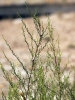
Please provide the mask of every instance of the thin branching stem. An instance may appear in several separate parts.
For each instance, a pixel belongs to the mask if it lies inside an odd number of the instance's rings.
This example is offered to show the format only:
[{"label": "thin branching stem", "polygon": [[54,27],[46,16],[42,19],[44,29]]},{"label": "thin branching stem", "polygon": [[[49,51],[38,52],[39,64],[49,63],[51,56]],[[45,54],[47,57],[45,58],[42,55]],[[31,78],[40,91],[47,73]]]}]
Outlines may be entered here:
[{"label": "thin branching stem", "polygon": [[3,38],[4,40],[11,51],[12,53],[20,63],[21,64],[23,68],[26,72],[28,75],[28,71],[27,70],[19,58],[14,52],[11,48],[9,44],[7,42],[3,36]]}]

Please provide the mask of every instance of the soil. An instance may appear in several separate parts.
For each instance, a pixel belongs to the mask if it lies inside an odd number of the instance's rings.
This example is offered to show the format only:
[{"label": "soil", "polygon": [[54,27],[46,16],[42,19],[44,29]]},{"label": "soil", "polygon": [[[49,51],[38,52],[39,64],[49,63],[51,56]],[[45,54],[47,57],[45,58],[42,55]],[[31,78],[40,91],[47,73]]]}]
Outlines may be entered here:
[{"label": "soil", "polygon": [[[9,71],[11,70],[11,68],[9,64],[5,58],[2,52],[3,50],[7,56],[10,60],[16,64],[16,66],[18,65],[18,61],[16,59],[12,54],[8,47],[4,41],[3,36],[6,39],[11,47],[21,60],[22,61],[25,63],[26,63],[28,69],[30,69],[29,63],[30,55],[26,45],[24,41],[24,38],[22,34],[22,29],[21,27],[23,26],[21,20],[22,19],[8,19],[4,20],[0,20],[0,61],[3,65],[6,70]],[[71,12],[73,13],[66,13],[62,14],[64,13],[53,14],[49,16],[51,21],[51,23],[54,29],[54,37],[57,38],[59,33],[60,50],[61,48],[62,55],[62,59],[61,68],[63,69],[65,64],[68,62],[68,57],[69,59],[71,63],[71,64],[75,66],[75,12]],[[8,86],[8,82],[4,79],[1,69],[0,70],[0,97],[1,95],[1,90],[3,90],[5,94],[7,94]],[[34,32],[34,36],[36,36],[36,33],[35,26],[34,26],[32,18],[25,18],[27,19],[23,19],[30,31],[30,32]],[[48,25],[47,24],[47,18],[46,16],[42,16],[41,15],[40,20],[43,21],[44,26]],[[66,74],[70,69],[71,68],[70,64],[69,64],[66,70]],[[30,43],[30,39],[28,34],[26,32],[26,36],[29,43]],[[70,81],[73,81],[73,74],[72,72]],[[45,53],[45,49],[42,54],[43,57]],[[48,38],[49,37],[45,38],[44,42],[48,39]],[[19,66],[20,71],[22,72],[22,71]],[[14,79],[13,75],[12,78]]]}]

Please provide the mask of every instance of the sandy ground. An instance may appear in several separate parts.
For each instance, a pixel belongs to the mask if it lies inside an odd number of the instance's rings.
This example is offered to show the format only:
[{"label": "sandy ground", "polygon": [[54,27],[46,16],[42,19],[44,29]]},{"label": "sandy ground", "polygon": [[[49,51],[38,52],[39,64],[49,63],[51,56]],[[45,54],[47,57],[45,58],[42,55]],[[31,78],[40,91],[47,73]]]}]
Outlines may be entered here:
[{"label": "sandy ground", "polygon": [[[9,59],[17,64],[17,61],[10,51],[3,39],[2,36],[3,35],[6,40],[7,40],[11,47],[20,58],[23,62],[25,62],[29,63],[29,52],[25,43],[24,42],[22,32],[22,28],[21,30],[22,24],[21,19],[8,19],[4,20],[0,20],[0,63],[1,61],[3,65],[6,70],[10,71],[10,69],[11,69],[2,52],[3,50]],[[75,66],[75,13],[73,12],[71,13],[67,13],[63,14],[59,13],[57,14],[53,14],[49,16],[54,29],[54,37],[57,37],[59,33],[59,38],[60,46],[62,54],[62,67],[61,65],[62,69],[67,62],[68,60],[68,56],[69,58],[69,59],[71,63],[71,64]],[[3,77],[2,71],[0,69],[0,89],[1,90],[3,90],[5,93],[5,94],[7,93],[8,83]],[[26,18],[28,19],[24,19],[24,21],[31,32],[34,31],[35,35],[36,33],[32,18]],[[46,16],[42,16],[41,15],[40,20],[43,21],[45,27],[47,24],[47,18]],[[30,40],[28,35],[26,32],[27,39],[29,42],[30,44]],[[70,66],[68,66],[67,71],[70,69]],[[44,56],[45,52],[44,50],[43,52],[43,56]],[[0,91],[0,93],[1,95],[1,92],[2,91]],[[30,67],[28,66],[27,66],[28,68]]]},{"label": "sandy ground", "polygon": [[18,4],[24,4],[25,2],[29,4],[34,4],[47,3],[75,3],[75,0],[0,0],[0,5],[5,5]]}]

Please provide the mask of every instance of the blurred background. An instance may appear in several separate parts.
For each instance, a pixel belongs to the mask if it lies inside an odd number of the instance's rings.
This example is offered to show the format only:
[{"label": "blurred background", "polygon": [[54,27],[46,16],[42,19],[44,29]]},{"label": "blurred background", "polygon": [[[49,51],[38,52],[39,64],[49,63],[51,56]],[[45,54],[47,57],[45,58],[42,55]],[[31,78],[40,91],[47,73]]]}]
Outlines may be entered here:
[{"label": "blurred background", "polygon": [[[73,66],[75,66],[75,4],[75,0],[0,0],[0,7],[3,7],[6,5],[10,6],[13,5],[21,5],[25,3],[32,5],[31,7],[33,7],[32,3],[33,4],[35,5],[40,4],[51,4],[49,5],[43,8],[47,8],[45,9],[44,10],[46,14],[46,11],[52,12],[50,13],[48,13],[52,24],[54,29],[54,36],[56,39],[59,33],[60,50],[61,49],[62,54],[62,58],[61,69],[63,69],[65,64],[68,62],[68,58]],[[18,66],[18,63],[16,59],[12,54],[4,41],[2,37],[2,34],[6,40],[7,40],[11,47],[14,51],[25,64],[26,62],[26,66],[29,70],[31,69],[29,65],[30,55],[26,45],[24,42],[22,34],[22,28],[21,30],[22,24],[21,20],[18,16],[18,18],[12,18],[12,16],[8,17],[10,18],[1,18],[0,21],[0,61],[3,65],[6,70],[10,72],[11,68],[9,64],[5,58],[2,52],[3,51],[4,51],[8,58]],[[3,90],[5,94],[7,94],[8,88],[8,82],[4,79],[3,74],[0,68],[0,98],[1,96],[1,90]],[[36,33],[36,30],[33,21],[31,17],[25,17],[23,19],[30,31]],[[47,25],[47,19],[46,15],[40,14],[39,18],[40,18],[41,22],[42,20],[45,28]],[[66,73],[68,73],[71,69],[71,67],[69,63],[67,70],[66,68]],[[17,67],[21,72],[24,76],[24,73],[20,66],[18,67]],[[72,72],[70,81],[72,82],[74,77],[73,78],[74,72],[73,74]],[[45,56],[46,51],[44,50],[42,54],[43,59]],[[39,10],[39,5],[38,7],[39,11],[42,13],[43,10],[40,5],[40,9]],[[30,43],[30,40],[28,34],[26,33],[27,38],[29,43]],[[6,11],[4,10],[0,11],[3,13],[1,14],[6,14]],[[47,41],[48,37],[46,37],[44,41]],[[15,80],[15,78],[16,77],[12,76],[12,79]],[[65,7],[64,5],[62,6],[61,4],[65,4]],[[56,9],[58,11],[53,11]],[[63,11],[62,13],[62,9],[63,7]],[[32,9],[33,8],[29,9],[32,10]],[[52,4],[55,4],[57,5],[55,5]],[[59,8],[58,5],[59,3]],[[52,7],[52,8],[50,8],[52,6],[53,5]],[[35,9],[34,7],[33,10]],[[10,7],[9,9],[11,9]],[[61,11],[60,9],[61,7]],[[66,13],[65,11],[66,9]],[[1,9],[3,8],[0,8]],[[15,9],[14,10],[15,12]]]},{"label": "blurred background", "polygon": [[22,3],[26,2],[30,4],[43,3],[63,3],[64,2],[71,3],[75,2],[75,0],[0,0],[0,5],[4,5],[17,4],[24,4]]}]

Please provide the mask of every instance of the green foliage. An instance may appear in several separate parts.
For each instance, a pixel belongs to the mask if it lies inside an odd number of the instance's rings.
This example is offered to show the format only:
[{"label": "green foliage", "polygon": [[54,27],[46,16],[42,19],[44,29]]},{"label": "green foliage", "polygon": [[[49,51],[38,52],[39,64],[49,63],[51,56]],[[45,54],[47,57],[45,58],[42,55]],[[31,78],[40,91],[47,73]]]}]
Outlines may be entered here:
[{"label": "green foliage", "polygon": [[[22,18],[23,28],[22,26],[24,40],[27,45],[29,51],[31,55],[31,60],[30,67],[31,65],[31,70],[28,70],[25,66],[21,60],[14,52],[11,47],[8,43],[6,39],[3,37],[4,40],[12,53],[16,58],[20,64],[22,68],[26,74],[26,75],[24,78],[19,71],[18,74],[15,69],[15,64],[8,58],[7,57],[3,51],[5,57],[9,63],[12,69],[11,73],[16,77],[16,81],[14,83],[13,81],[10,77],[9,72],[8,72],[4,69],[2,65],[1,66],[3,72],[5,76],[5,77],[9,83],[10,84],[9,89],[8,95],[6,98],[2,92],[2,96],[3,100],[75,100],[75,87],[74,83],[75,83],[74,81],[72,85],[69,81],[69,76],[65,76],[64,74],[66,67],[67,66],[64,66],[64,70],[61,70],[61,52],[59,47],[59,43],[58,38],[56,41],[53,34],[53,29],[48,16],[48,23],[47,27],[44,28],[43,24],[40,20],[36,15],[36,12],[33,16],[31,13],[27,6],[26,6],[29,12],[32,16],[33,18],[33,22],[34,22],[37,33],[37,39],[33,37],[33,35],[29,30],[23,20]],[[41,55],[41,54],[44,49],[46,49],[46,55],[43,62]],[[31,44],[28,43],[25,32],[26,30],[31,40]],[[47,40],[43,43],[43,42],[47,36],[49,39]]]},{"label": "green foliage", "polygon": [[19,95],[19,91],[17,85],[18,84],[13,84],[13,87],[9,87],[8,98],[8,100],[21,100],[21,96]]}]

